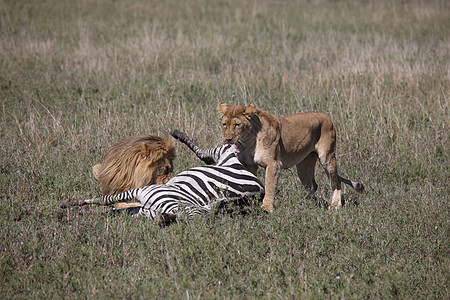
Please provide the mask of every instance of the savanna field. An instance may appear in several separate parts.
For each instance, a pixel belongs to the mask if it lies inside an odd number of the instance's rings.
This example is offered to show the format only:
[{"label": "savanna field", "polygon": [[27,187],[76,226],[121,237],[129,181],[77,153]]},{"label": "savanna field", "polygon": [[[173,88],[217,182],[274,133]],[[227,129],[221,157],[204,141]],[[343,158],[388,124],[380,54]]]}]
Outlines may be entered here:
[{"label": "savanna field", "polygon": [[[449,112],[450,92],[450,3],[446,1],[214,1],[198,0],[180,1],[0,0],[0,299],[58,298],[195,299],[225,298],[302,299],[355,298],[450,299],[450,204]],[[337,155],[340,174],[365,183],[367,192],[360,194],[344,186],[345,205],[338,211],[328,211],[325,204],[332,192],[324,171],[317,165],[318,201],[308,199],[294,169],[282,171],[272,214],[264,213],[256,202],[243,214],[232,207],[209,216],[184,220],[161,229],[156,222],[113,213],[108,207],[89,206],[61,209],[58,202],[68,198],[93,198],[101,192],[90,171],[112,144],[131,135],[162,134],[174,128],[185,131],[200,146],[207,149],[221,144],[220,118],[217,107],[220,102],[247,105],[253,102],[260,108],[279,116],[312,110],[329,114],[337,129]],[[178,142],[175,172],[203,164],[183,145]],[[258,176],[264,181],[262,168]]]}]

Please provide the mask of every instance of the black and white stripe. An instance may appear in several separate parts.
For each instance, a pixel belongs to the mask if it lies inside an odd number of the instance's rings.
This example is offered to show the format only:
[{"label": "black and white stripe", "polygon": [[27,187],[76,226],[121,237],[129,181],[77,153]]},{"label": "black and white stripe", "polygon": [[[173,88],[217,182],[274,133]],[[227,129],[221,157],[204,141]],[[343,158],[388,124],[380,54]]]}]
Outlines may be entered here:
[{"label": "black and white stripe", "polygon": [[[236,146],[227,144],[220,147],[206,150],[199,149],[185,134],[183,137],[176,137],[186,144],[195,152],[197,156],[205,161],[217,163],[215,165],[196,167],[187,170],[180,173],[163,185],[152,185],[127,191],[116,195],[106,195],[100,198],[84,200],[80,204],[98,204],[105,205],[134,200],[139,201],[141,205],[137,214],[154,219],[158,214],[172,214],[177,215],[186,214],[190,216],[207,213],[218,204],[224,201],[240,199],[264,193],[264,187],[255,175],[245,169],[236,156],[238,150]],[[194,151],[192,144],[196,147]]]}]

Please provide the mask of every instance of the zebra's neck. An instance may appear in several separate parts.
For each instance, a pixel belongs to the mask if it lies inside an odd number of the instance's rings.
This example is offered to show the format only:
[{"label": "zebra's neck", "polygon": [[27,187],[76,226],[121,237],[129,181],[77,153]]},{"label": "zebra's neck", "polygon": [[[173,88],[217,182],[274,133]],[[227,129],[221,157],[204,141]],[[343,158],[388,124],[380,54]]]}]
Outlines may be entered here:
[{"label": "zebra's neck", "polygon": [[240,164],[240,163],[236,155],[239,151],[236,145],[232,144],[233,145],[226,145],[222,146],[221,153],[217,165],[222,166],[228,166],[235,165],[236,163]]}]

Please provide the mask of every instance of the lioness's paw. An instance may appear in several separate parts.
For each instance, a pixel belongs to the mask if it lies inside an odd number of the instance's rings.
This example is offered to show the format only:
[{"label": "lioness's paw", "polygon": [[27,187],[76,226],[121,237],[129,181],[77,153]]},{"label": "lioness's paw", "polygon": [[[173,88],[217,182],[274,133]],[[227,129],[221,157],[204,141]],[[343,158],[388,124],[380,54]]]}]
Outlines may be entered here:
[{"label": "lioness's paw", "polygon": [[269,213],[272,213],[273,211],[273,205],[271,204],[265,203],[264,202],[261,206],[262,209]]},{"label": "lioness's paw", "polygon": [[341,205],[335,205],[329,204],[328,207],[328,211],[336,211],[340,209],[341,207]]}]

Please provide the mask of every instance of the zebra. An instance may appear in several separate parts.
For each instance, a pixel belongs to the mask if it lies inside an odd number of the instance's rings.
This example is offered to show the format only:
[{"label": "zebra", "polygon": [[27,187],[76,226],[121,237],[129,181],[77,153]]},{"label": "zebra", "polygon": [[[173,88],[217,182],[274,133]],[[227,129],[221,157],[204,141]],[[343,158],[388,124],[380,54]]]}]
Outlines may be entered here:
[{"label": "zebra", "polygon": [[191,168],[176,175],[165,184],[156,184],[134,189],[115,195],[105,195],[94,199],[74,200],[64,200],[60,202],[61,207],[91,204],[106,205],[133,200],[141,202],[134,214],[154,219],[161,215],[161,225],[174,221],[178,216],[185,215],[189,217],[210,213],[213,208],[225,201],[243,199],[264,193],[264,187],[258,178],[244,167],[237,158],[238,148],[233,144],[226,144],[219,147],[203,150],[197,147],[184,132],[173,130],[171,134],[185,144],[201,159],[207,163],[214,163],[216,164]]}]

